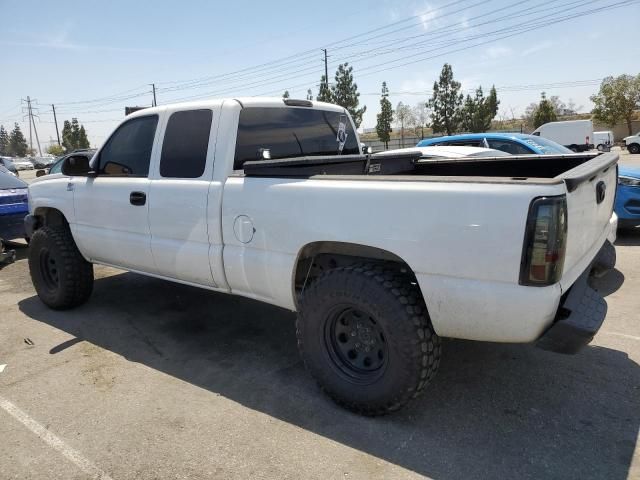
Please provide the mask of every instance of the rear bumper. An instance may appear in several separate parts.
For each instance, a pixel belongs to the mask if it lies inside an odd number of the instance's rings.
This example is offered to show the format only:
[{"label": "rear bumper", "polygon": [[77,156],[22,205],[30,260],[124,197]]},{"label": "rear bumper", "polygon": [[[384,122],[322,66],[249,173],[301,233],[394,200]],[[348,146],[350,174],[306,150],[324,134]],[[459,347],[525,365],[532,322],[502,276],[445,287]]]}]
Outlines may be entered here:
[{"label": "rear bumper", "polygon": [[602,295],[588,285],[589,277],[593,275],[600,276],[614,268],[616,259],[614,246],[607,240],[596,258],[578,278],[561,300],[554,322],[536,342],[536,346],[542,349],[559,353],[570,354],[576,353],[591,341],[603,323],[607,312],[607,305]]}]

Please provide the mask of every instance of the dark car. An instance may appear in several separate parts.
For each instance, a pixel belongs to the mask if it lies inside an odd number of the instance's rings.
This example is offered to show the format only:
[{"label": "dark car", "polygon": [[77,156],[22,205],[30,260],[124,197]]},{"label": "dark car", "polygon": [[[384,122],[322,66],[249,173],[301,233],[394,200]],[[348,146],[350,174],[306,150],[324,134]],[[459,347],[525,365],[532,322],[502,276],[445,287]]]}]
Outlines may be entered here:
[{"label": "dark car", "polygon": [[35,157],[30,159],[30,160],[33,164],[35,169],[42,169],[49,168],[56,160],[55,158],[51,157]]},{"label": "dark car", "polygon": [[12,173],[17,176],[19,176],[18,171],[15,165],[10,157],[8,157],[0,156],[0,165],[4,166],[4,167]]},{"label": "dark car", "polygon": [[25,238],[24,218],[28,213],[28,186],[25,182],[5,171],[0,170],[0,239],[7,240],[21,238]]}]

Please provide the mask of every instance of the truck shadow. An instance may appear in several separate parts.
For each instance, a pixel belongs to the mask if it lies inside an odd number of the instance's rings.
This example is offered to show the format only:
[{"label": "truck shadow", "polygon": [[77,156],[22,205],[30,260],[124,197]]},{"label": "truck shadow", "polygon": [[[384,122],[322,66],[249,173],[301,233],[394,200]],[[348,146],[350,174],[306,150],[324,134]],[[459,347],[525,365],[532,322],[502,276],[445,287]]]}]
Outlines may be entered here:
[{"label": "truck shadow", "polygon": [[618,230],[617,234],[617,238],[615,242],[616,246],[640,246],[640,229],[635,230]]},{"label": "truck shadow", "polygon": [[373,419],[356,416],[334,405],[323,395],[304,369],[297,354],[293,313],[246,299],[211,292],[128,273],[96,280],[93,297],[87,305],[67,313],[49,310],[34,296],[19,302],[19,307],[27,316],[78,337],[50,349],[53,355],[83,340],[220,395],[251,408],[418,473],[439,479],[476,478],[592,478],[627,479],[640,425],[640,368],[625,353],[604,347],[587,347],[577,356],[562,356],[541,351],[531,347],[446,340],[441,370],[426,394],[398,414]]}]

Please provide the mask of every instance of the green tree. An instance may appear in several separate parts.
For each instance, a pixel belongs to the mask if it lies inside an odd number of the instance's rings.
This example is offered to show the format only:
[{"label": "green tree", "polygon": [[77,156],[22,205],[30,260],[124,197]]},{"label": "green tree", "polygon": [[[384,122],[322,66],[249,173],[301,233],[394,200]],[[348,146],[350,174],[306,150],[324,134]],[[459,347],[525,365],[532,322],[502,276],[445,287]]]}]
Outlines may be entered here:
[{"label": "green tree", "polygon": [[49,154],[57,157],[63,155],[65,152],[63,147],[57,144],[52,144],[52,145],[48,147],[47,152]]},{"label": "green tree", "polygon": [[497,113],[499,102],[497,98],[497,93],[494,86],[492,87],[489,96],[485,98],[481,86],[476,90],[475,97],[467,96],[461,111],[462,117],[462,128],[466,131],[477,133],[486,132],[491,126],[491,122]]},{"label": "green tree", "polygon": [[541,100],[537,108],[534,113],[534,127],[537,128],[542,125],[546,123],[553,122],[557,120],[557,116],[552,102],[546,98],[546,93],[542,91],[541,96]]},{"label": "green tree", "polygon": [[393,115],[393,111],[391,103],[388,98],[388,90],[386,82],[382,82],[382,92],[380,102],[380,112],[377,116],[376,132],[380,141],[384,142],[386,150],[388,147],[388,143],[390,139],[390,134],[392,130]]},{"label": "green tree", "polygon": [[323,74],[320,81],[319,91],[316,100],[322,102],[333,103],[332,93],[329,87],[325,76]]},{"label": "green tree", "polygon": [[486,100],[485,105],[485,113],[484,111],[485,119],[485,131],[489,129],[492,121],[498,113],[500,102],[497,97],[497,92],[495,86],[496,85],[492,85],[489,95]]},{"label": "green tree", "polygon": [[463,96],[460,92],[461,84],[453,79],[453,74],[451,66],[446,62],[442,69],[438,83],[434,82],[432,97],[427,104],[432,111],[432,128],[435,133],[446,132],[448,136],[453,134],[459,130],[461,122],[461,107],[463,100]]},{"label": "green tree", "polygon": [[76,149],[89,148],[90,144],[87,137],[86,132],[83,125],[79,124],[77,118],[72,118],[71,123],[67,120],[64,121],[62,132],[62,145],[65,149],[66,152],[70,152]]},{"label": "green tree", "polygon": [[77,118],[72,118],[71,125],[71,135],[72,143],[75,149],[79,148],[80,136],[80,128]]},{"label": "green tree", "polygon": [[0,155],[3,156],[10,156],[10,152],[9,147],[10,144],[9,139],[9,135],[2,125],[0,125]]},{"label": "green tree", "polygon": [[73,142],[71,124],[68,120],[65,120],[63,125],[62,134],[62,145],[65,149],[66,152],[70,152],[74,149]]},{"label": "green tree", "polygon": [[308,89],[306,99],[310,101],[314,100],[313,99],[312,89]]},{"label": "green tree", "polygon": [[83,125],[81,125],[79,130],[78,141],[78,148],[85,149],[90,147],[90,144],[87,137],[85,129]]},{"label": "green tree", "polygon": [[331,88],[332,102],[343,107],[350,113],[357,129],[361,124],[363,115],[366,110],[366,105],[359,109],[359,97],[358,88],[353,78],[353,67],[349,66],[347,62],[339,65],[335,75],[335,83]]},{"label": "green tree", "polygon": [[628,128],[629,135],[633,135],[632,126],[632,117],[634,110],[640,107],[640,74],[634,76],[625,74],[617,77],[608,76],[602,82],[598,93],[590,97],[595,106],[592,112],[595,119],[608,125],[612,126],[621,121],[625,121]]},{"label": "green tree", "polygon": [[21,131],[18,123],[14,123],[14,128],[10,135],[9,140],[9,148],[12,155],[19,157],[24,157],[28,150],[28,146],[25,138]]},{"label": "green tree", "polygon": [[289,94],[288,90],[285,90],[282,96],[282,98],[286,99],[290,98],[290,94]]}]

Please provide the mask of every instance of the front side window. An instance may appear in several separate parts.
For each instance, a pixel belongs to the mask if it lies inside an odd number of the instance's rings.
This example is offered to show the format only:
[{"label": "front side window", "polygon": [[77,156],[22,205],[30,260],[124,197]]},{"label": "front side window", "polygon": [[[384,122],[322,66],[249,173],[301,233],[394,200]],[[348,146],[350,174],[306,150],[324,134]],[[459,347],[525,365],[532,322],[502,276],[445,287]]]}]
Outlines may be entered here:
[{"label": "front side window", "polygon": [[110,138],[100,154],[98,172],[101,175],[127,176],[146,177],[148,174],[151,155],[155,133],[158,121],[157,115],[152,115],[132,119],[121,125]]},{"label": "front side window", "polygon": [[350,119],[345,113],[305,108],[249,107],[241,109],[236,144],[234,169],[241,169],[245,161],[261,160],[265,158],[278,159],[307,156],[360,154],[360,150]]},{"label": "front side window", "polygon": [[532,149],[511,141],[505,140],[489,139],[488,141],[489,147],[493,149],[502,151],[514,155],[525,155],[535,153]]},{"label": "front side window", "polygon": [[160,164],[160,173],[161,177],[182,178],[199,178],[204,174],[212,119],[212,109],[174,112],[169,119],[163,143]]}]

